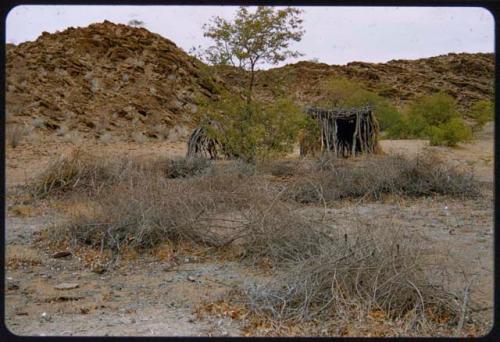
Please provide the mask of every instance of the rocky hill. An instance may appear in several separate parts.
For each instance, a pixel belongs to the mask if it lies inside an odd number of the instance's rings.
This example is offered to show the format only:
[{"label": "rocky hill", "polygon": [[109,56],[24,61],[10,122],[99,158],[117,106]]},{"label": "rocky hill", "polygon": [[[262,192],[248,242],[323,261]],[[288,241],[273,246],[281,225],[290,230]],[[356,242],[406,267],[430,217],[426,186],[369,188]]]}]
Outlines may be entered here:
[{"label": "rocky hill", "polygon": [[[85,135],[98,137],[107,133],[127,139],[138,132],[152,138],[160,138],[168,128],[180,124],[189,126],[197,112],[200,99],[217,98],[217,90],[226,88],[241,92],[247,74],[232,68],[214,70],[186,53],[172,42],[143,28],[135,28],[106,21],[83,28],[72,28],[52,34],[43,33],[36,41],[7,46],[6,71],[7,91],[6,95],[7,123],[32,124],[42,131],[75,130]],[[416,60],[397,60],[378,64],[355,62],[340,66],[309,62],[303,62],[258,72],[256,88],[260,97],[270,99],[280,93],[292,94],[299,102],[306,104],[322,95],[318,86],[324,78],[344,76],[357,79],[368,88],[389,99],[395,104],[402,104],[421,95],[444,90],[456,98],[461,106],[465,107],[475,100],[493,98],[494,54],[469,54],[461,53]]]},{"label": "rocky hill", "polygon": [[39,128],[50,130],[65,129],[91,133],[97,135],[107,132],[126,136],[134,132],[141,132],[150,137],[159,137],[163,128],[190,122],[197,109],[196,103],[201,97],[214,97],[214,87],[221,82],[208,74],[204,65],[196,59],[189,56],[172,42],[143,28],[134,28],[105,21],[82,28],[72,28],[52,34],[44,33],[36,41],[23,43],[17,46],[9,44],[7,48],[6,68],[7,90],[6,98],[8,122],[19,122],[28,123],[33,119]]},{"label": "rocky hill", "polygon": [[[343,77],[357,80],[366,88],[375,92],[388,99],[396,105],[401,105],[422,95],[443,91],[456,98],[460,107],[466,108],[474,101],[481,99],[493,99],[494,67],[494,55],[490,53],[460,54],[451,53],[446,55],[414,60],[393,60],[386,63],[374,63],[354,62],[341,66],[310,62],[300,62],[282,67],[259,72],[256,86],[261,97],[270,98],[280,93],[292,94],[300,103],[307,104],[322,96],[320,86],[322,81],[328,78]],[[242,73],[232,68],[227,68],[222,71],[224,79],[230,84],[237,87],[241,82]]]}]

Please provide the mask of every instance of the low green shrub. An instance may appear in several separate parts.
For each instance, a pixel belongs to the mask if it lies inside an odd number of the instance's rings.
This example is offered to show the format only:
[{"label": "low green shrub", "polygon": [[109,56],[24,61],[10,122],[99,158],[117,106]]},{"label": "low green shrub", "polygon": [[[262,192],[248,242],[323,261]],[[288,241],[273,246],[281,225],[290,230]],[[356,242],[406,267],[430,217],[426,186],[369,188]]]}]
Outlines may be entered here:
[{"label": "low green shrub", "polygon": [[466,125],[461,118],[454,118],[449,121],[445,123],[438,126],[429,126],[427,134],[430,139],[430,144],[434,146],[438,145],[455,146],[460,142],[470,140],[472,136],[472,132],[471,128]]},{"label": "low green shrub", "polygon": [[409,105],[404,116],[398,120],[389,128],[386,137],[394,139],[408,139],[425,138],[429,139],[431,145],[438,145],[455,146],[460,142],[468,141],[472,136],[471,130],[465,123],[457,110],[456,101],[449,95],[441,93],[422,97]]},{"label": "low green shrub", "polygon": [[467,113],[467,116],[475,120],[475,124],[473,128],[476,131],[480,129],[488,122],[494,120],[494,107],[492,101],[483,100],[479,100],[473,104]]}]

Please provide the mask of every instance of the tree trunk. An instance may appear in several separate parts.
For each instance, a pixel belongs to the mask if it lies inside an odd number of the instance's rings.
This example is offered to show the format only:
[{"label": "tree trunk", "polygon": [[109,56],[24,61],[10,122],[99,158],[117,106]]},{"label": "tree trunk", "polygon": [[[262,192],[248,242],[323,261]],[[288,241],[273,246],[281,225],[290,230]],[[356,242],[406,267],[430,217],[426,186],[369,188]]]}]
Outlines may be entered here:
[{"label": "tree trunk", "polygon": [[255,81],[255,64],[253,63],[251,64],[250,75],[250,81],[248,89],[247,100],[247,105],[249,106],[251,103],[252,99],[253,89]]}]

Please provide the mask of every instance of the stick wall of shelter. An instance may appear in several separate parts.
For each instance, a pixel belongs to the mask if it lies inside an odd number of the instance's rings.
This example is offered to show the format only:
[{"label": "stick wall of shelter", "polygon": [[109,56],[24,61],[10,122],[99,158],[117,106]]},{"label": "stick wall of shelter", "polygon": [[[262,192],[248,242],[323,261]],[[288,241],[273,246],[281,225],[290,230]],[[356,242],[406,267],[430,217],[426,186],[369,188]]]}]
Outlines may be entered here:
[{"label": "stick wall of shelter", "polygon": [[318,108],[310,108],[306,110],[306,113],[317,121],[320,126],[320,151],[332,151],[338,156],[346,157],[362,153],[376,153],[378,150],[378,123],[371,107],[362,107],[360,108],[335,108],[331,110],[327,110]]}]

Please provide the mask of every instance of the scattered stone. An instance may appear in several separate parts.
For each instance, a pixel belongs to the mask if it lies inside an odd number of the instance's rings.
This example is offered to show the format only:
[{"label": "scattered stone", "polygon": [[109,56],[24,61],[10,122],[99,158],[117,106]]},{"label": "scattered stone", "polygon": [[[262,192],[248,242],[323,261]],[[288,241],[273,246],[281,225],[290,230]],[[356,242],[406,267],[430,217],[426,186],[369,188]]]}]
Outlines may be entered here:
[{"label": "scattered stone", "polygon": [[192,276],[188,275],[187,278],[188,281],[192,282],[196,282],[196,279]]},{"label": "scattered stone", "polygon": [[95,264],[97,265],[93,265],[92,269],[91,267],[92,272],[99,274],[103,274],[107,270],[104,266],[100,264]]},{"label": "scattered stone", "polygon": [[55,253],[51,256],[54,258],[61,258],[66,257],[71,255],[72,253],[68,251],[60,251]]},{"label": "scattered stone", "polygon": [[14,281],[9,281],[11,282],[7,282],[7,289],[10,290],[18,290],[19,288],[19,283]]},{"label": "scattered stone", "polygon": [[53,287],[59,290],[65,290],[74,289],[79,287],[79,284],[77,283],[61,283],[56,285]]},{"label": "scattered stone", "polygon": [[47,321],[47,322],[51,320],[52,319],[50,315],[46,312],[43,312],[41,315],[41,320],[43,321]]}]

